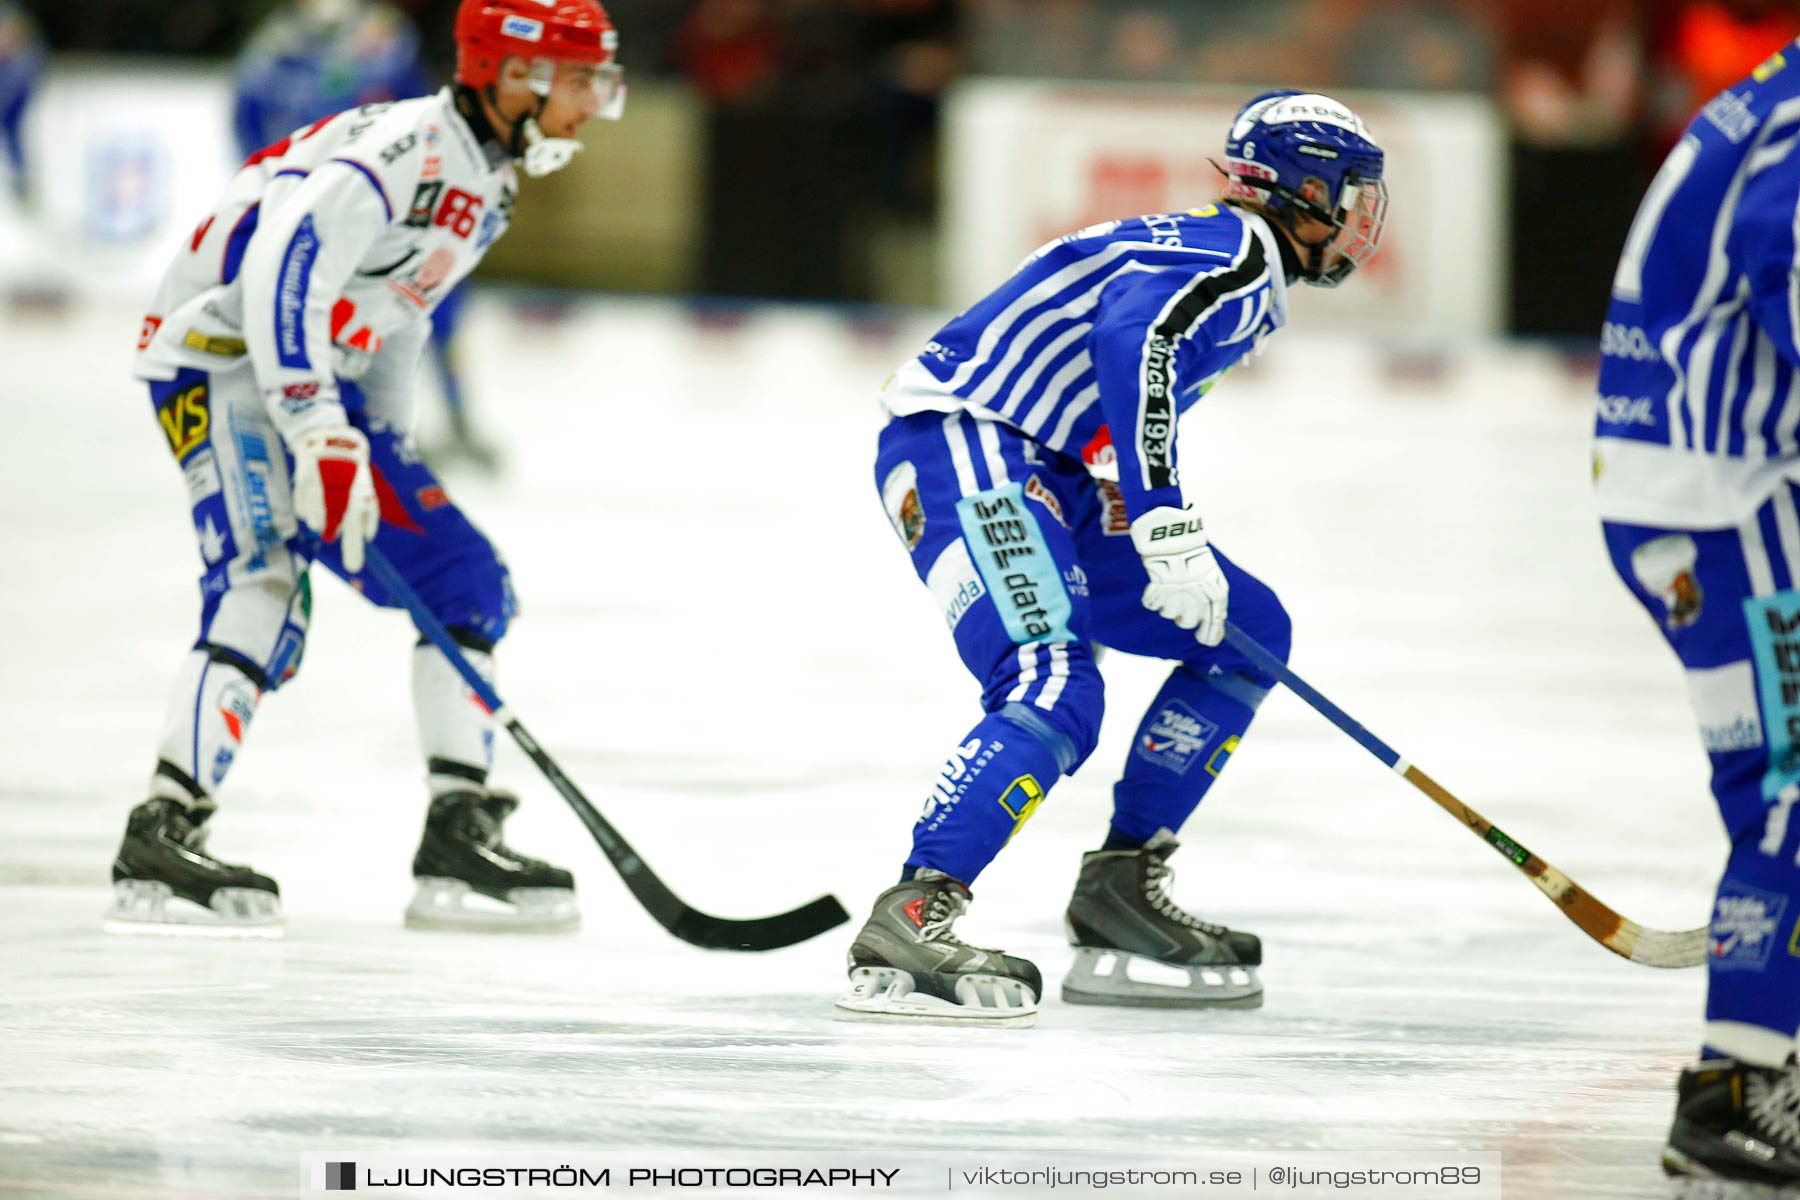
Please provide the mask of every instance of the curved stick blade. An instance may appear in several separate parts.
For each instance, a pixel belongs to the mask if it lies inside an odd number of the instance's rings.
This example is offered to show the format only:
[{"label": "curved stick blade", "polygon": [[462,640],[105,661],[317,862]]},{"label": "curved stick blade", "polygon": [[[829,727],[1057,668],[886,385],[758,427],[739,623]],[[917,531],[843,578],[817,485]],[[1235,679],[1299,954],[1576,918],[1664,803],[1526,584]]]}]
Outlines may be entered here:
[{"label": "curved stick blade", "polygon": [[667,927],[674,936],[701,948],[755,952],[782,948],[808,940],[848,922],[849,914],[835,896],[825,895],[786,913],[751,919],[731,919],[715,917],[688,907]]}]

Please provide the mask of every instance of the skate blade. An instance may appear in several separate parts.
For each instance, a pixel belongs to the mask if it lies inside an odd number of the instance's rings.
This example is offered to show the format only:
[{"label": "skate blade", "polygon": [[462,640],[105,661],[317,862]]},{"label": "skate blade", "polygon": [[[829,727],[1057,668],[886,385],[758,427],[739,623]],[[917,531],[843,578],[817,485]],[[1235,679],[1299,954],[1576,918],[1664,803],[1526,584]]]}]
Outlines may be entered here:
[{"label": "skate blade", "polygon": [[103,932],[116,935],[230,939],[282,939],[285,934],[285,923],[278,896],[252,888],[217,888],[209,909],[175,896],[167,883],[128,879],[115,882],[113,904],[101,923]]},{"label": "skate blade", "polygon": [[[1255,968],[1243,966],[1178,966],[1119,951],[1077,948],[1075,962],[1060,991],[1064,1003],[1074,1004],[1166,1008],[1261,1008],[1264,990]],[[1186,986],[1133,979],[1128,971],[1135,960],[1154,964],[1159,971],[1185,973],[1189,981]]]},{"label": "skate blade", "polygon": [[1723,1177],[1704,1163],[1671,1146],[1665,1146],[1661,1159],[1662,1171],[1669,1177],[1670,1200],[1789,1200],[1800,1195],[1800,1184],[1778,1184],[1760,1183]]},{"label": "skate blade", "polygon": [[834,1020],[950,1026],[1024,1029],[1034,1026],[1038,1008],[1027,987],[1015,980],[989,975],[967,975],[956,981],[957,1003],[915,991],[911,974],[892,968],[864,967],[851,970],[852,989],[834,1003]]},{"label": "skate blade", "polygon": [[415,894],[405,913],[405,926],[410,929],[449,932],[562,933],[579,930],[580,916],[573,890],[557,888],[519,888],[509,891],[507,901],[498,901],[474,891],[465,881],[444,878],[419,877]]}]

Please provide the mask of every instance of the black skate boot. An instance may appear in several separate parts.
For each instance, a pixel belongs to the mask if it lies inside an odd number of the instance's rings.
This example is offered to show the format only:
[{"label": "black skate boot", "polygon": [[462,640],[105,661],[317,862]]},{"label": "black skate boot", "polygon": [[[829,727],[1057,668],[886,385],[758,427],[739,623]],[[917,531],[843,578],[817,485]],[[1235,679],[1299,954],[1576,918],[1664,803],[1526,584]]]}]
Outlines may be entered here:
[{"label": "black skate boot", "polygon": [[501,824],[519,806],[515,795],[497,791],[482,793],[471,790],[447,793],[432,800],[422,838],[412,866],[418,888],[406,914],[406,925],[414,929],[535,932],[560,932],[578,929],[580,921],[570,872],[512,850],[501,841]]},{"label": "black skate boot", "polygon": [[112,870],[115,899],[102,925],[106,932],[128,934],[198,935],[247,938],[280,938],[284,933],[278,886],[273,880],[246,867],[224,863],[206,853],[205,843],[212,806],[190,806],[171,798],[153,798],[133,809]]},{"label": "black skate boot", "polygon": [[1668,1175],[1723,1179],[1761,1187],[1736,1193],[1748,1196],[1800,1196],[1800,1068],[1791,1056],[1783,1068],[1759,1067],[1729,1059],[1707,1060],[1684,1070],[1679,1081],[1676,1116],[1661,1161]]},{"label": "black skate boot", "polygon": [[[1142,849],[1085,853],[1075,890],[1065,915],[1069,941],[1077,948],[1075,964],[1063,983],[1062,998],[1067,1003],[1160,1007],[1260,1007],[1263,993],[1255,968],[1262,961],[1259,938],[1203,921],[1177,906],[1167,892],[1173,877],[1166,860],[1179,846],[1171,831],[1163,828]],[[1129,965],[1139,959],[1185,970],[1189,980],[1186,986],[1131,978]]]},{"label": "black skate boot", "polygon": [[934,1024],[1028,1027],[1033,1024],[1042,990],[1041,974],[1032,962],[997,951],[973,948],[956,937],[951,925],[966,911],[971,895],[966,885],[938,871],[920,868],[913,879],[892,887],[877,897],[872,914],[854,940],[848,958],[851,990],[837,1001],[834,1016],[842,1020],[887,1020]]}]

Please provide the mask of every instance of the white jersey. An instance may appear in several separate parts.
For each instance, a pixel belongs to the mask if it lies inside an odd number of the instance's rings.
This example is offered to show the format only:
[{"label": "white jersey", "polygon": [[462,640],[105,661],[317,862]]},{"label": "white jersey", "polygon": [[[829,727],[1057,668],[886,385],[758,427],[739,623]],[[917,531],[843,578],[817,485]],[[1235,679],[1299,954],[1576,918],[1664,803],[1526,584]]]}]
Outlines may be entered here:
[{"label": "white jersey", "polygon": [[352,110],[321,121],[252,156],[233,179],[218,207],[203,220],[165,275],[143,327],[135,373],[145,380],[170,380],[182,368],[216,372],[249,367],[276,428],[286,437],[346,420],[340,380],[359,380],[357,389],[389,422],[409,422],[411,388],[433,308],[475,265],[508,226],[518,186],[510,158],[495,141],[481,141],[447,89],[433,96]]}]

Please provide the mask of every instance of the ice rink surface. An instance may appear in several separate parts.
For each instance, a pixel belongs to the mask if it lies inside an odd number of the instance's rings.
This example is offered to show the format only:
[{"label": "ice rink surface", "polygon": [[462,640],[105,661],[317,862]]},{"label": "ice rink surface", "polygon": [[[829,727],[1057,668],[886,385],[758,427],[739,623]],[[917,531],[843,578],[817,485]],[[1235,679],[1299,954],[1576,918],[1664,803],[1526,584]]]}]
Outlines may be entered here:
[{"label": "ice rink surface", "polygon": [[[658,1152],[671,1162],[728,1160],[732,1152],[845,1150],[887,1164],[926,1154],[997,1166],[1059,1149],[1111,1164],[1270,1150],[1499,1151],[1509,1198],[1668,1196],[1656,1164],[1678,1068],[1696,1049],[1704,978],[1619,962],[1575,931],[1516,871],[1292,696],[1275,694],[1174,858],[1180,902],[1265,938],[1267,1005],[1258,1011],[1182,1012],[1064,1007],[1061,917],[1080,854],[1103,838],[1113,778],[1164,666],[1109,656],[1109,720],[1101,746],[982,879],[959,933],[1039,961],[1051,986],[1035,1030],[990,1032],[833,1023],[850,928],[762,957],[693,951],[645,917],[567,808],[509,743],[495,774],[526,797],[508,840],[576,870],[587,921],[579,936],[514,940],[406,932],[399,925],[424,799],[407,698],[408,623],[324,578],[301,678],[265,703],[224,798],[212,849],[276,876],[288,905],[288,939],[264,944],[106,938],[99,931],[111,851],[149,771],[166,688],[194,630],[198,567],[179,474],[127,364],[138,316],[124,309],[9,318],[4,336],[7,451],[0,473],[0,672],[0,1195],[52,1197],[251,1197],[307,1194],[306,1158],[415,1151]],[[978,693],[888,526],[873,487],[874,390],[931,330],[922,320],[856,321],[797,309],[721,315],[635,301],[519,311],[491,299],[477,307],[469,350],[481,421],[504,447],[503,478],[449,474],[449,491],[504,549],[524,607],[501,657],[500,692],[678,893],[719,915],[758,916],[833,890],[857,916],[894,877],[935,766],[977,715]],[[1587,494],[1588,382],[1550,354],[1492,347],[1400,365],[1366,347],[1290,333],[1198,407],[1184,426],[1184,476],[1219,545],[1278,589],[1296,620],[1295,669],[1487,816],[1631,918],[1669,930],[1703,924],[1724,850],[1676,663],[1607,567]]]}]

